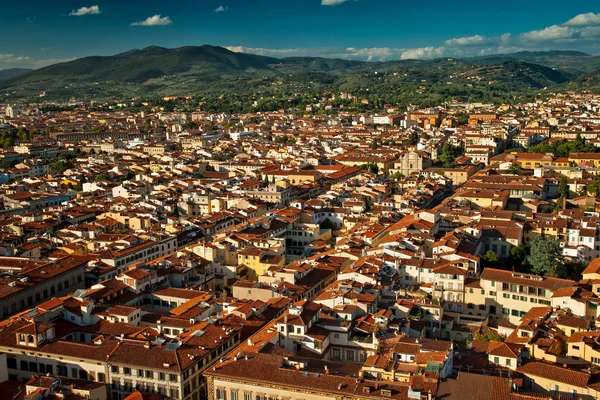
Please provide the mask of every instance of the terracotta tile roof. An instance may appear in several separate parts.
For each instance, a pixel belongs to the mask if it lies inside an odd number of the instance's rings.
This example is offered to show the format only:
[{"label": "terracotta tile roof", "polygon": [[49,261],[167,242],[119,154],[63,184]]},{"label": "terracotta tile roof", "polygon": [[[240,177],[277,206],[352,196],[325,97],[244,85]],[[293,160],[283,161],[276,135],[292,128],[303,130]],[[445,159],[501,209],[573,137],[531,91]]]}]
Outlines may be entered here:
[{"label": "terracotta tile roof", "polygon": [[555,291],[562,287],[574,286],[576,282],[570,280],[547,277],[542,277],[534,275],[502,270],[490,268],[486,268],[481,275],[481,279],[499,282],[515,284],[546,289],[553,291]]},{"label": "terracotta tile roof", "polygon": [[548,379],[555,382],[564,383],[573,386],[582,388],[586,387],[591,377],[590,373],[577,371],[569,368],[564,368],[556,365],[533,361],[518,367],[516,371],[527,375],[531,375]]}]

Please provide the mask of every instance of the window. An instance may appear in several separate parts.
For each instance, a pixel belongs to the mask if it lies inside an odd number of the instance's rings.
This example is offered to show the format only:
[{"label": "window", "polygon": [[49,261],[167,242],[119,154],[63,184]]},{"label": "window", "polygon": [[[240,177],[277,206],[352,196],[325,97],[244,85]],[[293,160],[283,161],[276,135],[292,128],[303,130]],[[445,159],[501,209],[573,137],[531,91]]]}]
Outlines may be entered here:
[{"label": "window", "polygon": [[119,367],[114,365],[112,366],[111,367],[111,372],[114,373],[118,373],[119,371]]},{"label": "window", "polygon": [[245,393],[244,396],[244,400],[251,400],[251,396],[252,397],[250,393]]},{"label": "window", "polygon": [[236,391],[232,391],[231,394],[231,400],[238,400],[238,392]]},{"label": "window", "polygon": [[499,364],[499,357],[494,357],[494,362],[495,364]]},{"label": "window", "polygon": [[339,360],[340,358],[340,349],[333,349],[333,359],[335,360]]},{"label": "window", "polygon": [[105,382],[105,374],[103,373],[99,373],[98,372],[97,377],[98,382]]},{"label": "window", "polygon": [[511,360],[512,359],[508,358],[506,360],[506,366],[511,366]]},{"label": "window", "polygon": [[216,399],[219,400],[225,400],[225,393],[223,389],[217,389],[216,392]]},{"label": "window", "polygon": [[354,361],[354,351],[352,350],[347,350],[346,355],[347,360],[352,361]]},{"label": "window", "polygon": [[7,358],[7,367],[11,369],[17,369],[17,362],[15,358]]}]

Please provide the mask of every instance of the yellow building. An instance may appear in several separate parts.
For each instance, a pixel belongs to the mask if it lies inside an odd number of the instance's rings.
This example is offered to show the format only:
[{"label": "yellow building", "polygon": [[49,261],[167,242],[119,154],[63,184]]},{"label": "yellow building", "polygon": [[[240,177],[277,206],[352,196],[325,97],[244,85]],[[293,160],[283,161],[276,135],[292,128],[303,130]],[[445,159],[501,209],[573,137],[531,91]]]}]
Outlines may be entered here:
[{"label": "yellow building", "polygon": [[600,153],[571,153],[569,156],[569,161],[574,163],[579,166],[580,164],[584,164],[596,167],[600,167]]},{"label": "yellow building", "polygon": [[567,352],[568,356],[572,358],[586,361],[596,365],[600,365],[600,349],[597,344],[600,340],[600,332],[596,331],[592,331],[590,332],[575,332],[567,341],[568,348]]},{"label": "yellow building", "polygon": [[534,306],[550,306],[552,297],[556,291],[563,287],[575,286],[575,281],[540,276],[490,268],[486,268],[481,275],[480,284],[480,297],[475,295],[477,288],[468,287],[466,298],[469,303],[483,305],[491,317],[500,318],[504,317],[513,324],[519,324],[521,318]]},{"label": "yellow building", "polygon": [[257,277],[265,274],[272,267],[283,267],[285,263],[285,260],[283,256],[275,254],[265,249],[261,249],[253,246],[249,246],[238,252],[238,265],[247,267],[247,275],[253,279],[257,279]]},{"label": "yellow building", "polygon": [[524,375],[524,386],[525,390],[546,394],[549,393],[555,396],[561,396],[561,398],[567,398],[587,400],[594,400],[600,398],[600,388],[595,381],[598,379],[597,373],[593,373],[588,371],[580,371],[556,365],[534,361],[525,364],[516,370]]}]

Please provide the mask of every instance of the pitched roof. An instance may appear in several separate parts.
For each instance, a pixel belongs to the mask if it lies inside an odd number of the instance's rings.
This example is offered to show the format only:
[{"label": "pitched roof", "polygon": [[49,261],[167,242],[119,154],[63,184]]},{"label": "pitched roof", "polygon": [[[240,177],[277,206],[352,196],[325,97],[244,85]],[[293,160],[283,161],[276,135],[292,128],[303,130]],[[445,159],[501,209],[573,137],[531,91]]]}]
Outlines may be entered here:
[{"label": "pitched roof", "polygon": [[567,368],[560,367],[560,366],[533,361],[526,364],[518,368],[517,371],[527,375],[532,375],[548,379],[552,381],[559,382],[582,388],[586,387],[591,375],[586,372],[582,372]]}]

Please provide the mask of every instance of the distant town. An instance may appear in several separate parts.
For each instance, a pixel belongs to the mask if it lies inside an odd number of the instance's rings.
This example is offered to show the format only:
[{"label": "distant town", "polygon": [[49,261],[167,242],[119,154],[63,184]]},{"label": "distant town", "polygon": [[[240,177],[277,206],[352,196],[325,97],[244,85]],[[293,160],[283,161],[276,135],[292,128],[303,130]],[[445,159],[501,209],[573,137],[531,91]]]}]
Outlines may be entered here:
[{"label": "distant town", "polygon": [[600,95],[582,92],[554,93],[500,104],[445,102],[436,106],[377,104],[362,112],[343,104],[369,104],[369,99],[341,91],[328,91],[300,105],[273,110],[241,113],[220,112],[177,95],[147,100],[44,102],[43,92],[35,102],[0,104],[0,390],[5,399],[124,400],[374,400],[468,400],[599,399],[600,391]]}]

